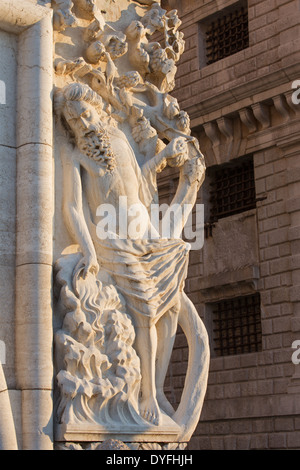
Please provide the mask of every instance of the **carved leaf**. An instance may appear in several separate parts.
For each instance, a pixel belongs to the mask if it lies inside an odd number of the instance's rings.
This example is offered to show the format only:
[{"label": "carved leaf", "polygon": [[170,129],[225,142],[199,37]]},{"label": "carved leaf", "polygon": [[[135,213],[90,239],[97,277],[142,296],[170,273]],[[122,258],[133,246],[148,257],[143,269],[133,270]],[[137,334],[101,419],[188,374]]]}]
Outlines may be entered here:
[{"label": "carved leaf", "polygon": [[165,444],[162,448],[162,450],[184,450],[186,448],[187,444],[188,443],[167,443],[169,444]]},{"label": "carved leaf", "polygon": [[158,443],[142,443],[141,446],[141,450],[162,450],[161,444],[160,446]]}]

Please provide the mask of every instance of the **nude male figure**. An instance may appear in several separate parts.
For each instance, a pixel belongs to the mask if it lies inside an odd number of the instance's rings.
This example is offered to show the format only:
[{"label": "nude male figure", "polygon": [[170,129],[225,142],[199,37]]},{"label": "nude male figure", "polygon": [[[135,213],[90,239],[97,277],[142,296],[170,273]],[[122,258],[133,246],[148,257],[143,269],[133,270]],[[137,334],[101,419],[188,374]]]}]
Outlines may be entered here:
[{"label": "nude male figure", "polygon": [[[141,416],[152,424],[159,425],[162,421],[161,408],[170,415],[174,411],[163,395],[163,383],[171,353],[177,326],[178,311],[180,307],[184,309],[191,308],[190,302],[181,290],[187,263],[187,252],[184,242],[165,243],[160,254],[158,242],[151,245],[136,240],[137,245],[130,252],[132,242],[115,240],[124,248],[124,261],[119,248],[114,251],[99,242],[95,230],[95,217],[98,207],[102,204],[112,204],[117,210],[121,195],[127,198],[128,206],[135,205],[145,206],[142,192],[147,193],[147,173],[155,172],[166,161],[186,162],[187,158],[187,143],[185,138],[180,137],[172,141],[143,168],[139,167],[132,149],[123,133],[117,129],[104,124],[105,116],[101,116],[101,98],[87,86],[73,83],[63,89],[63,105],[61,113],[69,131],[75,139],[76,147],[63,151],[62,157],[64,176],[64,215],[71,236],[80,246],[83,256],[75,268],[73,276],[81,275],[85,278],[88,272],[97,274],[100,268],[110,270],[113,279],[123,285],[125,298],[136,329],[136,341],[135,346],[141,362],[141,373],[142,377],[140,410]],[[125,294],[129,276],[134,277],[134,272],[114,273],[112,266],[116,259],[105,261],[113,251],[121,269],[123,265],[134,265],[136,256],[138,260],[138,266],[148,266],[142,262],[153,252],[153,262],[159,265],[161,259],[168,259],[173,256],[178,257],[178,280],[169,296],[172,303],[158,314],[155,309],[158,301],[141,301],[141,310],[136,312],[135,305],[131,308],[131,294]],[[155,233],[155,229],[151,224],[147,211],[143,211],[144,216],[145,233]],[[137,274],[135,281],[138,293],[145,285]],[[164,281],[164,273],[158,273],[157,277],[161,285],[168,286]],[[154,281],[150,280],[153,292],[155,291]],[[164,344],[169,335],[170,345]],[[132,220],[128,214],[128,226]]]}]

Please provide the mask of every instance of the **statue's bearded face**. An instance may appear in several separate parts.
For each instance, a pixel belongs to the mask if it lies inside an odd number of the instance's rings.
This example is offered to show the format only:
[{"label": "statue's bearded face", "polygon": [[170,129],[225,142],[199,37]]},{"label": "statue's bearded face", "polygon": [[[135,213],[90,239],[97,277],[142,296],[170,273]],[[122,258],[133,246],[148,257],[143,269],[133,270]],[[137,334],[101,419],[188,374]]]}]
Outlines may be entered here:
[{"label": "statue's bearded face", "polygon": [[77,146],[82,153],[100,164],[103,163],[111,171],[115,166],[115,160],[108,136],[104,129],[100,116],[94,106],[84,101],[68,101],[64,113],[65,118],[75,137]]},{"label": "statue's bearded face", "polygon": [[101,128],[101,124],[100,117],[94,106],[93,106],[85,101],[67,101],[66,105],[66,109],[64,111],[64,115],[67,122],[74,134],[77,141],[86,136],[92,132],[97,132]]}]

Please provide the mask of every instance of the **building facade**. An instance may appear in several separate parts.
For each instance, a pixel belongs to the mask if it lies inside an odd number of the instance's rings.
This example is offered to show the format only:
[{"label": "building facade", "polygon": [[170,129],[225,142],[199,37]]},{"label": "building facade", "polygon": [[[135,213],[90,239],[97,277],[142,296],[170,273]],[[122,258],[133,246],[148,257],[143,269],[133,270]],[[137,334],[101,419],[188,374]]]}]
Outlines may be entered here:
[{"label": "building facade", "polygon": [[[251,0],[246,1],[218,0],[169,0],[169,7],[178,9],[187,46],[179,64],[174,95],[190,117],[192,132],[198,139],[206,160],[207,170],[205,183],[200,191],[198,201],[205,209],[205,239],[203,249],[191,251],[189,273],[186,290],[204,320],[210,336],[211,356],[209,383],[201,419],[189,446],[190,449],[300,449],[300,374],[297,356],[297,342],[300,338],[299,304],[300,296],[300,257],[299,253],[300,215],[300,168],[299,164],[300,106],[297,91],[300,85],[300,4],[294,0]],[[166,385],[170,399],[176,406],[183,386],[188,354],[183,334],[179,331]],[[170,171],[160,181],[161,195],[167,203],[170,199],[177,177]]]}]

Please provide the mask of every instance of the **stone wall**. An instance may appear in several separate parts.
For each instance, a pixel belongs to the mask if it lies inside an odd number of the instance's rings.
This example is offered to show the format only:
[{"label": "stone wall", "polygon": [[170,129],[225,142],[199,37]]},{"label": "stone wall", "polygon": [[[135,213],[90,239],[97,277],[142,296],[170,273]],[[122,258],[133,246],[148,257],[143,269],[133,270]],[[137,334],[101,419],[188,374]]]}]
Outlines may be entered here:
[{"label": "stone wall", "polygon": [[[222,101],[230,97],[234,102],[247,93],[247,88],[252,81],[258,80],[258,88],[264,90],[276,86],[276,80],[292,72],[299,60],[299,8],[295,1],[257,0],[248,0],[249,36],[250,47],[200,70],[199,63],[199,36],[198,23],[211,14],[237,2],[228,0],[203,2],[188,2],[183,0],[179,9],[179,14],[183,22],[186,44],[186,51],[178,67],[177,80],[177,87],[181,94],[174,92],[180,100],[182,106],[192,118],[198,117],[200,110],[202,116],[204,111],[210,112],[214,110],[211,102],[205,107],[207,100],[214,98],[216,102],[214,107],[218,109]],[[234,89],[244,84],[244,88],[240,95],[234,93]]]},{"label": "stone wall", "polygon": [[[279,0],[248,0],[249,28],[249,47],[233,55],[201,68],[200,61],[203,52],[199,47],[199,22],[216,12],[235,3],[231,1],[184,1],[171,3],[173,8],[177,7],[183,23],[181,28],[185,34],[186,48],[178,68],[177,88],[174,93],[181,105],[191,116],[193,133],[198,137],[209,168],[249,154],[253,155],[257,203],[255,209],[221,219],[212,228],[212,235],[206,239],[202,250],[191,253],[187,293],[198,309],[200,315],[209,324],[209,303],[259,291],[261,299],[262,351],[216,358],[212,349],[208,390],[201,419],[190,445],[189,449],[264,449],[299,448],[299,409],[298,366],[292,363],[292,342],[300,338],[299,319],[299,192],[299,130],[300,105],[292,103],[292,82],[300,78],[299,55],[299,26],[300,12],[298,2]],[[186,369],[187,351],[183,335],[179,332],[166,385],[170,399],[174,404],[178,403]],[[208,204],[209,182],[207,178],[197,201]],[[172,190],[172,174],[161,182],[162,195]]]}]

